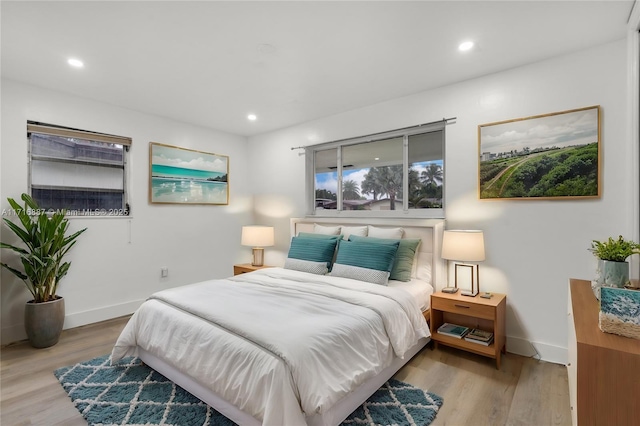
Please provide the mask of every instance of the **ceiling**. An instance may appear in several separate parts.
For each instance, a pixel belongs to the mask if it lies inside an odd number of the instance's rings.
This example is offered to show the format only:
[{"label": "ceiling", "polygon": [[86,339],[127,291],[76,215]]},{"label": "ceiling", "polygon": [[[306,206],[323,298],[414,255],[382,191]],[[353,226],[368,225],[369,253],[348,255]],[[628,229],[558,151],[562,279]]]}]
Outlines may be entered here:
[{"label": "ceiling", "polygon": [[[130,109],[245,136],[250,136],[515,67],[624,38],[633,0],[605,1],[466,1],[248,2],[178,1],[56,2],[1,1],[1,77],[60,91]],[[476,42],[475,49],[461,54],[456,46],[468,38]],[[72,56],[85,62],[84,69],[73,69],[65,62]],[[249,113],[257,114],[257,121],[246,120]]]}]

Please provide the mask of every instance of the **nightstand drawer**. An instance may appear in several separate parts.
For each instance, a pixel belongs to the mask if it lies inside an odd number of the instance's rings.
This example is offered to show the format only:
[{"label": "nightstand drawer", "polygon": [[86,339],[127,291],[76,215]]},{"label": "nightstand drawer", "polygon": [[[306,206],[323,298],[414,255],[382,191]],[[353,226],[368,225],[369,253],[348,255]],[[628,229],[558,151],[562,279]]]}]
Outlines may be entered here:
[{"label": "nightstand drawer", "polygon": [[495,307],[475,303],[475,297],[473,302],[466,302],[463,300],[455,300],[436,297],[431,298],[432,305],[431,308],[442,311],[458,314],[471,316],[484,319],[495,320]]}]

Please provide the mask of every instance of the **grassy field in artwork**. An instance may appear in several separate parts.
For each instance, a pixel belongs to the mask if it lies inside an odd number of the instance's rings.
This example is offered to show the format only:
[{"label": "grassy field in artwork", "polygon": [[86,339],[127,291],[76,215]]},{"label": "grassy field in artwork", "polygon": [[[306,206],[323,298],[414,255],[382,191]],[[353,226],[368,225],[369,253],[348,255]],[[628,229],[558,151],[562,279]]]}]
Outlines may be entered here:
[{"label": "grassy field in artwork", "polygon": [[598,143],[549,150],[508,158],[480,162],[480,198],[516,198],[539,197],[576,196],[598,196]]}]

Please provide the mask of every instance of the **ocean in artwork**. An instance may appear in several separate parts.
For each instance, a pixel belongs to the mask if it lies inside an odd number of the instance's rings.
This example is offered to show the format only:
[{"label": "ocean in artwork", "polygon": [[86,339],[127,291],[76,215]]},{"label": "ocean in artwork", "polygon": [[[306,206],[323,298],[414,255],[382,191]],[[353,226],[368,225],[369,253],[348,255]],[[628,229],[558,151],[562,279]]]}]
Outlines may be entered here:
[{"label": "ocean in artwork", "polygon": [[640,291],[631,290],[608,287],[601,287],[601,313],[606,316],[619,321],[640,326]]},{"label": "ocean in artwork", "polygon": [[151,193],[153,202],[180,203],[193,203],[228,204],[228,185],[226,173],[153,164],[151,170]]}]

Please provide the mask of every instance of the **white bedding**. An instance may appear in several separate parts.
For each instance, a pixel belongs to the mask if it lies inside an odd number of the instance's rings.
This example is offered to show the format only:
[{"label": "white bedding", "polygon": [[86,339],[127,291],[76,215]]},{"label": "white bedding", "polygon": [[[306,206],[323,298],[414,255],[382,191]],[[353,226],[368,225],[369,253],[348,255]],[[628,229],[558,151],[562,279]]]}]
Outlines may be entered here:
[{"label": "white bedding", "polygon": [[222,280],[210,281],[155,293],[133,316],[117,341],[112,353],[113,362],[130,355],[137,355],[137,347],[144,349],[206,386],[232,404],[268,425],[290,425],[305,424],[305,416],[324,412],[366,380],[374,376],[391,363],[394,357],[402,357],[420,338],[429,336],[429,330],[413,297],[407,291],[341,278],[315,275],[278,268],[269,268]]},{"label": "white bedding", "polygon": [[411,294],[422,312],[424,312],[430,308],[430,297],[434,290],[432,286],[425,281],[414,278],[407,282],[392,280],[388,280],[388,287],[399,288]]}]

